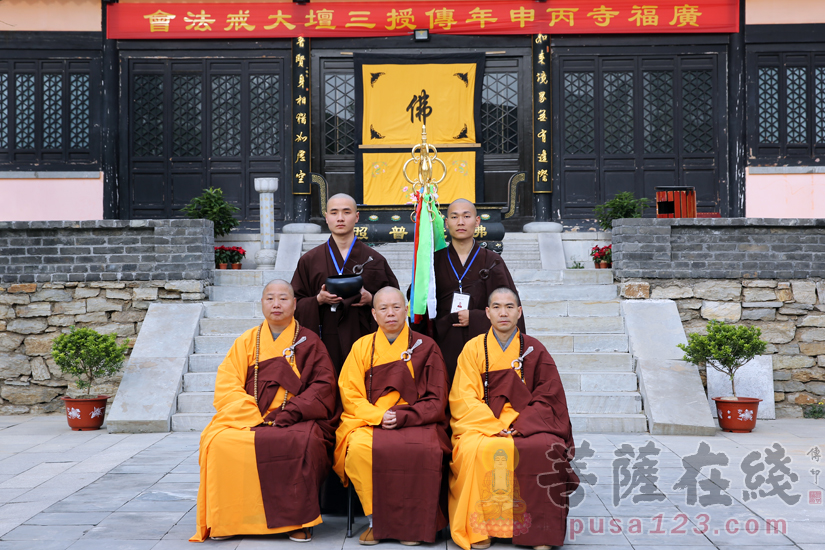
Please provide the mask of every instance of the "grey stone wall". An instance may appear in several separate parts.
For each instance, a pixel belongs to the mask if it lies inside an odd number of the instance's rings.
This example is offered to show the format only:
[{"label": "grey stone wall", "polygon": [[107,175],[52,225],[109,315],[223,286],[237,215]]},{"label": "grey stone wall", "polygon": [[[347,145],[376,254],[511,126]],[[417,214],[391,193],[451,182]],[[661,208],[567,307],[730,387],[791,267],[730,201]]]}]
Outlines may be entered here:
[{"label": "grey stone wall", "polygon": [[209,220],[126,220],[27,222],[0,222],[0,284],[89,282],[96,281],[138,281],[211,280],[214,263],[213,224]]},{"label": "grey stone wall", "polygon": [[[0,286],[0,415],[51,412],[63,408],[60,396],[77,397],[81,394],[70,380],[64,377],[50,355],[52,342],[59,334],[70,331],[72,327],[90,327],[103,334],[115,333],[120,344],[127,340],[131,348],[135,342],[150,303],[180,303],[184,301],[198,301],[206,299],[206,282],[194,280],[176,281],[138,281],[116,282],[103,281],[86,283],[25,283]],[[101,380],[92,388],[94,394],[115,395],[120,379],[119,375]]]},{"label": "grey stone wall", "polygon": [[[723,321],[730,324],[760,327],[762,337],[768,344],[766,353],[772,356],[775,400],[777,415],[781,417],[801,417],[805,406],[825,400],[825,280],[816,278],[803,280],[784,280],[747,279],[727,280],[695,279],[626,279],[620,285],[621,296],[626,299],[669,299],[675,301],[686,333],[706,333],[707,323],[711,320]],[[700,367],[700,372],[705,382],[704,368]]]},{"label": "grey stone wall", "polygon": [[825,272],[825,219],[770,219],[748,218],[708,219],[646,219],[615,219],[612,234],[614,274],[619,278],[762,279],[799,279],[822,276]]},{"label": "grey stone wall", "polygon": [[[101,333],[115,333],[119,342],[134,344],[149,305],[156,302],[200,301],[206,299],[207,286],[211,283],[214,265],[213,224],[205,220],[146,220],[124,221],[107,220],[76,222],[0,222],[0,415],[50,412],[63,409],[62,395],[77,397],[80,393],[70,380],[64,377],[50,356],[52,342],[59,334],[70,331],[72,327],[90,327]],[[93,393],[115,396],[121,376],[101,380],[92,389]]]}]

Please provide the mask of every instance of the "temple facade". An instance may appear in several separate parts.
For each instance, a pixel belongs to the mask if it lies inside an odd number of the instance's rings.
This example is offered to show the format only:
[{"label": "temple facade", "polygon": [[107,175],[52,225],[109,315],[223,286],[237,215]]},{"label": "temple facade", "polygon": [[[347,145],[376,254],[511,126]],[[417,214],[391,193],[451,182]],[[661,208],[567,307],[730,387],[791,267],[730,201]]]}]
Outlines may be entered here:
[{"label": "temple facade", "polygon": [[[557,221],[574,226],[593,218],[593,207],[626,190],[654,200],[656,186],[693,186],[700,217],[825,218],[825,87],[825,3],[818,0],[701,0],[643,5],[629,1],[554,0],[517,2],[448,0],[437,5],[430,1],[188,2],[101,2],[97,0],[3,0],[0,9],[0,220],[181,218],[180,208],[208,187],[220,187],[248,229],[257,228],[260,214],[254,179],[276,177],[274,226],[317,219],[325,193],[348,192],[380,215],[395,215],[406,207],[369,203],[370,167],[381,168],[362,133],[364,85],[355,69],[361,54],[383,54],[402,63],[431,55],[458,59],[471,54],[480,56],[472,149],[475,200],[499,214],[508,231],[532,221]],[[410,99],[406,115],[417,128],[428,111],[421,94]]]}]

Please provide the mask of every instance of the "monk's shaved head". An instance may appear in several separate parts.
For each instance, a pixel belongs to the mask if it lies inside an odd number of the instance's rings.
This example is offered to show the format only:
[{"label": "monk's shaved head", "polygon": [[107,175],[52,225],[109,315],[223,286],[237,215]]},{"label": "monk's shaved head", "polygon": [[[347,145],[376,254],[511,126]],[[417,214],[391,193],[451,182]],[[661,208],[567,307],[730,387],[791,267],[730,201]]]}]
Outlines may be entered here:
[{"label": "monk's shaved head", "polygon": [[488,301],[488,308],[494,303],[496,297],[500,297],[499,299],[505,298],[507,296],[512,299],[517,306],[521,306],[519,298],[517,294],[511,289],[507,287],[499,287],[492,292],[489,296]]},{"label": "monk's shaved head", "polygon": [[272,286],[274,291],[276,287],[285,287],[290,297],[294,298],[294,289],[290,283],[282,279],[273,279],[265,285],[261,296],[266,295],[267,291]]},{"label": "monk's shaved head", "polygon": [[452,211],[464,211],[469,210],[472,214],[473,217],[477,216],[477,210],[474,204],[470,201],[466,199],[460,198],[453,201],[449,206],[447,212],[448,216]]},{"label": "monk's shaved head", "polygon": [[385,301],[397,297],[400,301],[402,305],[406,305],[406,298],[403,292],[395,287],[388,286],[377,291],[373,297],[373,307],[376,308]]},{"label": "monk's shaved head", "polygon": [[330,197],[327,202],[326,207],[328,211],[330,208],[330,204],[333,201],[345,200],[351,203],[353,210],[357,210],[357,204],[355,200],[352,196],[344,193],[339,193]]}]

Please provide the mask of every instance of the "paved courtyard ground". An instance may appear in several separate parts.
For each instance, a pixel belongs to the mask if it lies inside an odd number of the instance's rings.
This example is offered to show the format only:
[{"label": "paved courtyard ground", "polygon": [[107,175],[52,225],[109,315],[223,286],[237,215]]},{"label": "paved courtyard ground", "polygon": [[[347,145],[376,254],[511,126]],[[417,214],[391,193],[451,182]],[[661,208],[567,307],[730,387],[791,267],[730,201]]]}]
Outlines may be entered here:
[{"label": "paved courtyard ground", "polygon": [[[788,419],[759,422],[753,434],[719,434],[715,437],[653,436],[642,434],[579,435],[576,439],[578,450],[577,465],[584,479],[569,518],[567,548],[584,549],[635,548],[800,548],[804,550],[825,550],[825,420]],[[170,550],[199,548],[186,541],[195,531],[195,507],[198,484],[198,433],[114,435],[105,431],[71,432],[63,415],[42,416],[0,416],[0,550]],[[321,550],[357,547],[357,538],[345,538],[345,517],[329,516],[315,531],[313,541],[302,548]],[[242,550],[298,547],[283,536],[267,537],[246,536],[219,542],[207,540],[202,549]],[[451,541],[441,541],[427,547],[458,550]],[[389,541],[378,547],[388,549],[408,548]],[[516,548],[497,540],[494,548]],[[364,529],[365,519],[356,522],[356,533]]]}]

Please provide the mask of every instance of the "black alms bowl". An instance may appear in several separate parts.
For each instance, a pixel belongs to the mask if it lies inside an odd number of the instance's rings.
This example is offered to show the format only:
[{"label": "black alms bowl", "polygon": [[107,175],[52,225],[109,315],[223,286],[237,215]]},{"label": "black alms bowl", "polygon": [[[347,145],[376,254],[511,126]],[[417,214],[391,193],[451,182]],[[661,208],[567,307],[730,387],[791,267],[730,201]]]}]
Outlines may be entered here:
[{"label": "black alms bowl", "polygon": [[363,284],[363,278],[359,275],[335,275],[327,278],[325,284],[327,292],[338,296],[345,299],[359,294]]}]

